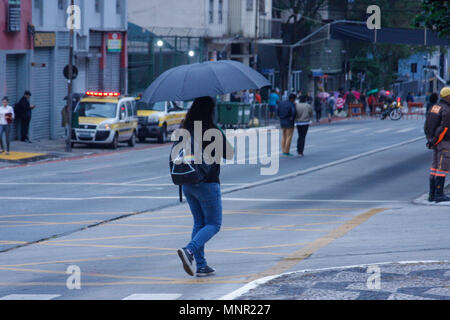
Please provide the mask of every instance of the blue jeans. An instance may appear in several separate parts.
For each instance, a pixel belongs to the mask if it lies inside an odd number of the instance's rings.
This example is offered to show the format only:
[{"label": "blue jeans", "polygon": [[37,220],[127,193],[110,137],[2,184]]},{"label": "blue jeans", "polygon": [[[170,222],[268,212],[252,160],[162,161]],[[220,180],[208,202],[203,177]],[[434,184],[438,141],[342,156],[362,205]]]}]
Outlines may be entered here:
[{"label": "blue jeans", "polygon": [[195,261],[196,259],[197,268],[201,268],[207,265],[204,252],[204,246],[206,242],[210,240],[213,236],[219,232],[222,221],[222,209],[220,184],[216,183],[203,183],[195,185],[183,185],[183,192],[186,198],[192,213],[194,221],[191,242],[185,247],[194,253]]}]

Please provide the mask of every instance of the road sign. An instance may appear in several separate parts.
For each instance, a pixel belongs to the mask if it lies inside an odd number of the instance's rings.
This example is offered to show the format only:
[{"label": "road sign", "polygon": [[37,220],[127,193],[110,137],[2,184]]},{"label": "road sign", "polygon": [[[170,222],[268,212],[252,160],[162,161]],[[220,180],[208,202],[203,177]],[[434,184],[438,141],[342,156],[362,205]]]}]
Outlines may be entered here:
[{"label": "road sign", "polygon": [[[76,66],[72,66],[72,80],[76,79],[78,75],[78,70]],[[65,78],[68,79],[69,79],[69,65],[68,65],[64,68],[63,73]]]}]

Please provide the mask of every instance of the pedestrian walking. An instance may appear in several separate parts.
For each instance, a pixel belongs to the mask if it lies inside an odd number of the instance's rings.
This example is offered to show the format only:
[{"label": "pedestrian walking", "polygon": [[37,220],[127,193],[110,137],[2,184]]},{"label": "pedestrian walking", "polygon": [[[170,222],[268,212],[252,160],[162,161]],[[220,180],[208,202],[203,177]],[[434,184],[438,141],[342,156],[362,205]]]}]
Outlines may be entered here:
[{"label": "pedestrian walking", "polygon": [[375,94],[371,94],[368,99],[368,103],[370,112],[372,114],[376,111],[375,109],[375,105],[377,102],[377,100]]},{"label": "pedestrian walking", "polygon": [[327,103],[328,119],[329,123],[333,122],[332,121],[332,118],[334,114],[335,104],[336,106],[336,100],[333,94],[331,93]]},{"label": "pedestrian walking", "polygon": [[[191,240],[184,248],[176,250],[182,262],[184,270],[190,275],[201,277],[210,276],[215,274],[215,270],[209,266],[206,260],[204,251],[205,245],[213,236],[219,232],[222,222],[222,202],[219,176],[220,174],[220,163],[212,163],[209,174],[204,182],[196,184],[183,184],[182,189],[190,208],[194,221]],[[197,141],[201,141],[202,149],[202,153],[212,142],[203,142],[203,134],[210,129],[219,129],[214,122],[214,115],[215,101],[210,97],[204,97],[195,99],[181,127],[190,132],[193,140]],[[221,130],[223,141],[223,150],[220,150],[222,158],[231,159],[235,156],[232,147],[227,140],[223,132]],[[196,137],[194,134],[194,122],[200,122],[202,126],[202,137]],[[196,271],[194,274],[194,258],[196,263]],[[212,157],[217,157],[213,153]]]},{"label": "pedestrian walking", "polygon": [[290,148],[292,140],[296,115],[296,109],[295,105],[296,95],[292,93],[289,97],[289,100],[283,101],[279,104],[277,114],[280,119],[280,123],[282,130],[282,152],[284,156],[293,156],[290,152]]},{"label": "pedestrian walking", "polygon": [[431,108],[438,102],[439,98],[438,94],[433,92],[430,96],[429,96],[427,105],[426,106],[426,114],[428,114],[429,113]]},{"label": "pedestrian walking", "polygon": [[14,115],[14,110],[8,103],[10,102],[6,96],[2,100],[2,105],[0,108],[0,144],[1,148],[0,153],[5,152],[3,140],[3,135],[5,135],[6,148],[6,155],[9,155],[10,149],[10,128],[15,116]]},{"label": "pedestrian walking", "polygon": [[262,99],[260,94],[260,90],[256,90],[255,95],[255,101],[257,104],[261,104],[262,103]]},{"label": "pedestrian walking", "polygon": [[432,107],[427,115],[424,129],[427,140],[427,147],[433,150],[432,164],[429,181],[430,188],[429,193],[429,201],[442,202],[450,201],[450,198],[444,194],[445,180],[450,170],[450,92],[450,87],[444,87],[440,93],[441,100]]},{"label": "pedestrian walking", "polygon": [[410,92],[409,91],[406,98],[406,102],[408,103],[412,102],[410,103],[414,102],[413,94]]},{"label": "pedestrian walking", "polygon": [[20,125],[21,129],[21,141],[31,143],[31,142],[28,136],[30,121],[31,123],[32,111],[35,107],[35,105],[30,105],[31,92],[25,90],[24,95],[21,99],[15,106],[16,112],[15,112],[17,120]]},{"label": "pedestrian walking", "polygon": [[273,91],[269,96],[269,118],[273,119],[274,118],[277,111],[277,106],[280,99],[279,93],[280,93],[279,89],[276,89],[274,93]]},{"label": "pedestrian walking", "polygon": [[341,94],[340,93],[336,101],[336,109],[340,114],[344,109],[344,107],[345,101]]},{"label": "pedestrian walking", "polygon": [[305,96],[302,96],[296,104],[296,112],[295,125],[298,131],[297,152],[299,157],[304,157],[304,150],[306,137],[313,115],[313,110],[311,105],[307,103],[307,100]]},{"label": "pedestrian walking", "polygon": [[316,122],[319,123],[321,118],[322,110],[322,103],[321,99],[317,96],[316,97],[314,100],[314,109],[316,117]]}]

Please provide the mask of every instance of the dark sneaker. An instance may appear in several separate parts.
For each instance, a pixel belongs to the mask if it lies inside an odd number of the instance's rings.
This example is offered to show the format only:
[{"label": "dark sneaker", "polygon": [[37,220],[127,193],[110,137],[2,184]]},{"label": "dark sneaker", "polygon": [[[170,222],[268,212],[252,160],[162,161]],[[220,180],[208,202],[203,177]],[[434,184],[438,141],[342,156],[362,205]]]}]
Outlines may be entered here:
[{"label": "dark sneaker", "polygon": [[178,249],[177,252],[183,264],[183,267],[186,272],[187,273],[192,276],[194,276],[194,269],[193,260],[194,262],[193,254],[192,254],[185,248],[181,248],[183,249]]},{"label": "dark sneaker", "polygon": [[196,273],[196,276],[199,277],[206,277],[215,275],[215,270],[212,268],[208,266],[200,268],[199,268]]}]

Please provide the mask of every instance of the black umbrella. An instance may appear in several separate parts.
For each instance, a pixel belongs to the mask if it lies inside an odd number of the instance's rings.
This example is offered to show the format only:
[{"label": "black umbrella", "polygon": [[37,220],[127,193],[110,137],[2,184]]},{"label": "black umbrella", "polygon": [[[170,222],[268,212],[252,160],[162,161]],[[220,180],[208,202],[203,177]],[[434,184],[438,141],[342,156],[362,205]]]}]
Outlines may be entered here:
[{"label": "black umbrella", "polygon": [[221,95],[248,89],[259,89],[266,86],[272,85],[263,75],[251,68],[239,62],[228,60],[223,60],[211,62],[197,63],[179,66],[168,70],[159,76],[145,91],[141,100],[150,103],[154,103],[160,101],[186,101],[205,96],[214,96]]}]

